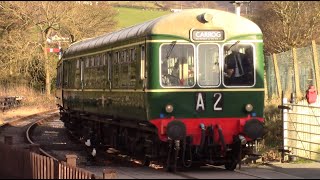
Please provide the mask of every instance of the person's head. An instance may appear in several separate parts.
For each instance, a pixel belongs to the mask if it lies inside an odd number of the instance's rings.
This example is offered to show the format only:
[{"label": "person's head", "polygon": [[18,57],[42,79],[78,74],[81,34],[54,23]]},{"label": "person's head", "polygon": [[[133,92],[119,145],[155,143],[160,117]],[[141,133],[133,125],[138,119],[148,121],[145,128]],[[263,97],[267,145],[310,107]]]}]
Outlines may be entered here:
[{"label": "person's head", "polygon": [[235,52],[239,52],[239,46],[240,45],[237,44],[233,45],[230,49],[230,51]]},{"label": "person's head", "polygon": [[239,52],[240,48],[239,42],[241,41],[238,41],[234,43],[235,44],[224,46],[227,48],[226,51],[231,52],[229,51],[234,52]]}]

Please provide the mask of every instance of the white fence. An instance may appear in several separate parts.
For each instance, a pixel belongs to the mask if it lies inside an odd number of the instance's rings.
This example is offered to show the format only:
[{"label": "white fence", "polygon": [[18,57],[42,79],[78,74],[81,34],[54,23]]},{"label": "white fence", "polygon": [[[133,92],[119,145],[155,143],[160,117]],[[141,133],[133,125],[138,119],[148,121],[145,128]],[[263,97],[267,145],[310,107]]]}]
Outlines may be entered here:
[{"label": "white fence", "polygon": [[283,105],[290,107],[290,110],[283,109],[283,138],[283,146],[285,150],[289,150],[291,155],[294,156],[308,159],[320,162],[320,101],[318,96],[317,102],[312,104],[308,104],[306,100],[296,103],[287,103],[286,99],[283,99]]}]

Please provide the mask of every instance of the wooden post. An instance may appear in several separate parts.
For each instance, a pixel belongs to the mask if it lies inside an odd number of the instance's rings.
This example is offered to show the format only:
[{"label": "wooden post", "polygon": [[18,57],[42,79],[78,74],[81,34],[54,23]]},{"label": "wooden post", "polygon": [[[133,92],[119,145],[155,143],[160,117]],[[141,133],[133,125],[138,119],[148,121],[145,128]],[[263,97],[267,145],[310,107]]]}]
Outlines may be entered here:
[{"label": "wooden post", "polygon": [[264,100],[267,100],[268,98],[268,91],[267,78],[265,71],[264,73],[264,90],[265,88],[264,94],[265,98],[264,96]]},{"label": "wooden post", "polygon": [[315,81],[318,94],[320,93],[320,77],[318,58],[317,50],[315,41],[313,40],[312,39],[312,44],[313,58],[313,62],[315,74]]},{"label": "wooden post", "polygon": [[117,174],[115,170],[109,169],[104,169],[103,172],[103,179],[116,179],[117,178]]},{"label": "wooden post", "polygon": [[296,48],[293,48],[292,51],[293,57],[294,73],[295,83],[296,97],[300,97],[299,98],[303,95],[301,95],[300,87],[299,74],[299,69],[298,71],[299,67],[298,67],[299,65],[298,64],[296,52]]},{"label": "wooden post", "polygon": [[66,161],[69,166],[71,166],[76,167],[76,163],[77,155],[69,154],[71,155],[66,155]]},{"label": "wooden post", "polygon": [[277,85],[278,93],[278,97],[281,96],[282,89],[281,85],[281,81],[280,77],[279,70],[276,57],[276,54],[273,54],[273,59],[275,72]]},{"label": "wooden post", "polygon": [[12,145],[13,143],[13,137],[11,136],[5,136],[4,139],[4,143],[8,145]]}]

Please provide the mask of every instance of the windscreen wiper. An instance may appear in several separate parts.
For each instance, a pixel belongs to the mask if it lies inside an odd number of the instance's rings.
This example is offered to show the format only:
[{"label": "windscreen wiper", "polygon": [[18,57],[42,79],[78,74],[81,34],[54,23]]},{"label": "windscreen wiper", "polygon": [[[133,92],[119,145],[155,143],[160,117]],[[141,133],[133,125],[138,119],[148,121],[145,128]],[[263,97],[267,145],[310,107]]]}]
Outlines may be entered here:
[{"label": "windscreen wiper", "polygon": [[166,60],[168,60],[175,45],[176,45],[177,41],[173,41],[171,44],[171,46],[168,52],[167,51]]},{"label": "windscreen wiper", "polygon": [[228,51],[234,46],[240,43],[240,40],[237,41],[228,48],[227,51]]}]

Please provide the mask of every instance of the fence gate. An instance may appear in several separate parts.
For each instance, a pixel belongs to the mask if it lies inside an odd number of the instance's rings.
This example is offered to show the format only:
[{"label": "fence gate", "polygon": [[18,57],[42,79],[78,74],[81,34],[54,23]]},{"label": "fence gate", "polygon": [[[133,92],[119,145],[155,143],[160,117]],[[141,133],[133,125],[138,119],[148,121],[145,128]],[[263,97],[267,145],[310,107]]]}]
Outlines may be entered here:
[{"label": "fence gate", "polygon": [[279,108],[283,109],[283,141],[282,162],[284,157],[285,152],[286,152],[292,155],[288,157],[298,157],[320,162],[320,102],[318,99],[316,103],[309,105],[306,100],[298,102],[287,102],[287,98],[283,98],[283,104]]}]

